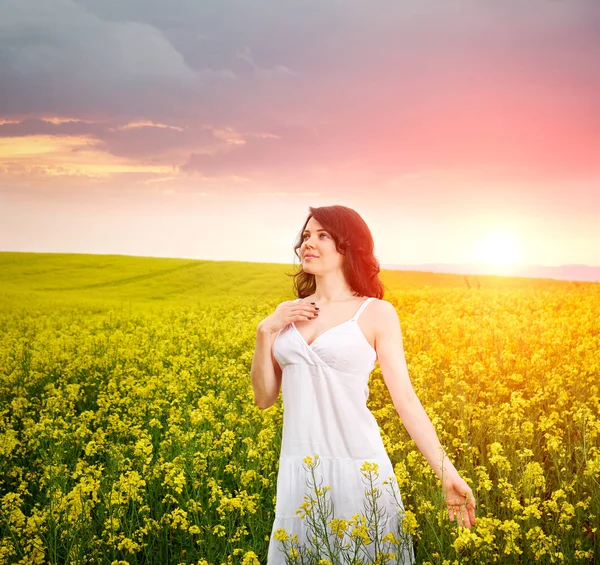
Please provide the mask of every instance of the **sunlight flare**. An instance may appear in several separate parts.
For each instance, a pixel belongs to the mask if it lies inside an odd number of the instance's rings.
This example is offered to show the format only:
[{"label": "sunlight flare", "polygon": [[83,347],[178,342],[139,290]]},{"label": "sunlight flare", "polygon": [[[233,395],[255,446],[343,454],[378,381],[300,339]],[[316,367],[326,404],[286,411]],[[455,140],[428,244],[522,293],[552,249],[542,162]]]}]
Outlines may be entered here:
[{"label": "sunlight flare", "polygon": [[511,233],[499,231],[488,234],[477,243],[476,253],[478,262],[488,264],[499,266],[513,266],[518,263],[521,257],[521,252],[520,245],[515,235]]}]

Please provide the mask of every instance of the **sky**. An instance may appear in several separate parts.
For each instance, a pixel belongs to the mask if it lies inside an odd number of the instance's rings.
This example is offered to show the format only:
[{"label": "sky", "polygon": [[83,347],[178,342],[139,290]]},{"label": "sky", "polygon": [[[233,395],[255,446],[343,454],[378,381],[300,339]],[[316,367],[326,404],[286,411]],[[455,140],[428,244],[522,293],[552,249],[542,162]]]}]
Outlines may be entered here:
[{"label": "sky", "polygon": [[341,204],[355,209],[369,225],[375,241],[375,253],[382,264],[464,263],[561,265],[574,263],[600,266],[600,3],[595,0],[403,0],[399,1],[311,0],[169,0],[3,0],[0,4],[0,251],[95,253],[294,263],[293,246],[311,206]]}]

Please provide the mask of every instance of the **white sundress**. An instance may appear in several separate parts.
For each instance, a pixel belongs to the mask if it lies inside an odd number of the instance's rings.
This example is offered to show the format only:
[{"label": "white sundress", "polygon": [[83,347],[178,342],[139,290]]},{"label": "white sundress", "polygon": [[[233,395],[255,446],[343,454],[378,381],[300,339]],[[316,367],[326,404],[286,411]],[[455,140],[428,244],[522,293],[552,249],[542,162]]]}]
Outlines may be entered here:
[{"label": "white sundress", "polygon": [[[322,477],[322,486],[332,486],[327,495],[333,504],[334,515],[329,518],[351,519],[356,514],[365,514],[367,481],[360,470],[364,462],[378,463],[379,476],[376,485],[381,493],[376,505],[386,510],[387,522],[380,534],[395,533],[404,508],[392,464],[384,447],[377,421],[367,406],[369,376],[375,366],[377,355],[357,323],[360,314],[375,297],[365,299],[352,318],[323,332],[309,345],[292,322],[282,329],[273,344],[273,354],[282,369],[283,429],[277,483],[275,515],[269,545],[267,565],[285,565],[284,543],[274,538],[275,532],[282,527],[291,536],[297,534],[299,543],[308,548],[308,524],[296,512],[305,501],[304,494],[316,495],[306,482],[311,478],[304,465],[304,457],[319,455],[319,464],[316,468],[317,487]],[[414,563],[414,554],[410,537],[403,548],[389,548],[398,554],[391,563]],[[392,480],[400,507],[389,491],[390,486],[381,484],[390,476]],[[373,543],[362,547],[373,561]],[[343,541],[350,542],[348,529]]]}]

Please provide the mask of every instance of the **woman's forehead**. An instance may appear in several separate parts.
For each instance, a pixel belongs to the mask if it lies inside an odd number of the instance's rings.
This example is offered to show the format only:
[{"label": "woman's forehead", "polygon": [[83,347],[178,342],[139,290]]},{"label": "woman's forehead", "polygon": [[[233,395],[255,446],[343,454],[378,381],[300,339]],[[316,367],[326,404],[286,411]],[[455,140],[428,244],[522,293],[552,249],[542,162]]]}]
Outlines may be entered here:
[{"label": "woman's forehead", "polygon": [[310,229],[310,228],[314,229],[323,228],[323,227],[317,220],[312,217],[311,217],[307,223],[306,225],[306,229]]}]

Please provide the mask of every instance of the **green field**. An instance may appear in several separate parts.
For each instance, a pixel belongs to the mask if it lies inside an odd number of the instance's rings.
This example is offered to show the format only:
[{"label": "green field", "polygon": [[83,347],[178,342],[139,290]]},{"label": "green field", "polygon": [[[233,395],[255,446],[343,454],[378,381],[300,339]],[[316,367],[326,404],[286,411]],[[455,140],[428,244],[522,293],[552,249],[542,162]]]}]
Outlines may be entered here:
[{"label": "green field", "polygon": [[[224,261],[211,261],[107,255],[57,254],[0,252],[0,304],[3,310],[68,306],[89,306],[97,309],[126,308],[139,311],[157,306],[164,309],[199,306],[207,302],[216,303],[236,298],[259,304],[263,301],[294,299],[290,277],[285,275],[294,271],[294,265]],[[383,270],[380,279],[391,293],[430,288],[459,289],[468,288],[468,284],[475,288],[479,282],[483,290],[520,289],[546,290],[598,286],[593,283],[555,281],[551,279],[509,278],[499,276],[463,275]]]},{"label": "green field", "polygon": [[[0,563],[132,563],[193,563],[204,565],[265,563],[273,512],[283,407],[281,400],[264,412],[254,405],[250,377],[256,325],[282,301],[293,299],[291,265],[71,254],[0,253]],[[378,364],[371,376],[369,406],[377,419],[411,518],[410,528],[419,563],[600,563],[600,284],[535,279],[382,271],[381,278],[400,318],[407,361],[412,383],[458,471],[471,485],[478,503],[478,525],[469,531],[448,521],[436,478],[395,413]]]}]

